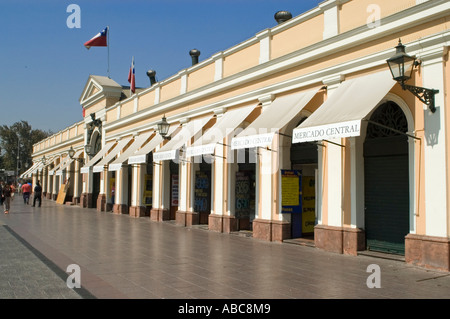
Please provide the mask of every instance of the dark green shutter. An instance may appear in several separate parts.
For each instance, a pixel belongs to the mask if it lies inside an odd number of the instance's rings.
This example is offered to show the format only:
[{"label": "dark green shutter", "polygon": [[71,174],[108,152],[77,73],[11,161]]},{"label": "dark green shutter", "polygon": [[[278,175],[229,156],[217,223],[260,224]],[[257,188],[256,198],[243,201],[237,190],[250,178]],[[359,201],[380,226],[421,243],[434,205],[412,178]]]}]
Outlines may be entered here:
[{"label": "dark green shutter", "polygon": [[404,254],[405,246],[404,247],[405,237],[409,231],[409,190],[408,155],[395,155],[389,156],[365,157],[365,226],[367,245],[367,249],[399,254]]}]

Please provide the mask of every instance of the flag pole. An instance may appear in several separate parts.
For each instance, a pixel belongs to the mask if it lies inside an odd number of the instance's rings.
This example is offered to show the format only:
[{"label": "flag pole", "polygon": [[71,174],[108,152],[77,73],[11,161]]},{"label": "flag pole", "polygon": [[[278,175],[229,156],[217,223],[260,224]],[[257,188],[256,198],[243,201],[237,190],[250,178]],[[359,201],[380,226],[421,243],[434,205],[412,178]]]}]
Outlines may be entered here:
[{"label": "flag pole", "polygon": [[109,34],[110,32],[110,28],[108,24],[107,29],[107,60],[108,65],[107,72],[108,78],[110,78],[110,48],[109,50],[110,44],[110,38]]}]

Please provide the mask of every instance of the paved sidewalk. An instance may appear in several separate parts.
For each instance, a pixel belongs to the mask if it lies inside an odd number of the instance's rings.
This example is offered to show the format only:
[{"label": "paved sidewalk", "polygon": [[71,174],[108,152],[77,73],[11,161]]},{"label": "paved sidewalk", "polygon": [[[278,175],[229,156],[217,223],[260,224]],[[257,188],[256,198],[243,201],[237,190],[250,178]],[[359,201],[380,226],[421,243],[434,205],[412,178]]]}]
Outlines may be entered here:
[{"label": "paved sidewalk", "polygon": [[[191,299],[195,298],[218,299],[296,299],[313,298],[318,299],[419,298],[450,299],[450,274],[418,268],[398,261],[362,256],[355,257],[325,252],[315,248],[289,244],[272,243],[250,238],[212,232],[199,228],[188,228],[177,226],[170,222],[153,222],[146,218],[136,218],[72,206],[58,204],[54,201],[44,200],[41,207],[32,207],[17,200],[13,202],[10,215],[0,214],[0,224],[0,298],[100,298],[133,299],[142,298]],[[69,289],[65,283],[69,275],[66,270],[70,264],[80,265],[82,289]],[[367,267],[373,263],[380,267],[381,288],[368,288],[367,279],[372,274],[367,272]]]},{"label": "paved sidewalk", "polygon": [[90,297],[88,293],[78,290],[68,289],[65,278],[61,276],[61,270],[13,232],[9,227],[4,225],[0,221],[0,299],[78,299],[84,297]]}]

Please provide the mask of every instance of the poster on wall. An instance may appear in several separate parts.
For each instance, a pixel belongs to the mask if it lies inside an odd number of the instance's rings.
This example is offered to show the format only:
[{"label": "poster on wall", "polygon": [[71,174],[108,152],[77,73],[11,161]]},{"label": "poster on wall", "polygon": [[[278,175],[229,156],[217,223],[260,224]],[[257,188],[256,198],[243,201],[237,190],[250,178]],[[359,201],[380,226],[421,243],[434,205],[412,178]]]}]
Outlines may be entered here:
[{"label": "poster on wall", "polygon": [[109,181],[109,187],[111,199],[111,203],[114,204],[115,204],[115,192],[116,194],[115,185],[115,178],[110,178]]},{"label": "poster on wall", "polygon": [[196,171],[195,187],[194,210],[196,212],[208,212],[209,210],[208,204],[209,200],[210,179],[207,173],[202,171]]},{"label": "poster on wall", "polygon": [[302,213],[302,190],[301,192],[302,179],[301,172],[297,170],[281,170],[281,179],[282,209],[281,213]]},{"label": "poster on wall", "polygon": [[145,174],[145,185],[143,197],[143,202],[145,206],[151,206],[152,204],[152,175]]},{"label": "poster on wall", "polygon": [[178,206],[178,198],[179,186],[178,181],[179,183],[178,177],[179,176],[174,174],[172,175],[171,176],[171,206]]},{"label": "poster on wall", "polygon": [[302,179],[302,229],[302,233],[313,233],[315,224],[315,176],[303,176]]}]

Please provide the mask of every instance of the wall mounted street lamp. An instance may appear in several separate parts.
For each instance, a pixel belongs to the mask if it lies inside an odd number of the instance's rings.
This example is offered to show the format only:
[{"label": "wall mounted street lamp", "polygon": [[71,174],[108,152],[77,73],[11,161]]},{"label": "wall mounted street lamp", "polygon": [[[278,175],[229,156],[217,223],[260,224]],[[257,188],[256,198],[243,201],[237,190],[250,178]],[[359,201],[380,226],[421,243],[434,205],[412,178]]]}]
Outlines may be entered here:
[{"label": "wall mounted street lamp", "polygon": [[157,128],[158,132],[164,139],[169,140],[170,140],[170,136],[167,136],[169,129],[170,125],[167,121],[165,115],[164,115],[161,121],[157,124]]},{"label": "wall mounted street lamp", "polygon": [[82,158],[74,158],[75,152],[75,151],[72,146],[71,146],[68,152],[68,154],[70,158],[70,159],[78,161],[81,163],[85,162],[84,161],[84,159]]},{"label": "wall mounted street lamp", "polygon": [[440,92],[438,91],[440,90],[430,89],[405,84],[406,81],[410,79],[413,69],[422,63],[414,57],[410,56],[405,53],[405,47],[399,38],[399,44],[395,47],[396,51],[395,55],[388,59],[387,62],[393,77],[401,86],[403,90],[408,90],[416,96],[421,101],[426,104],[433,113],[436,111],[434,95]]}]

